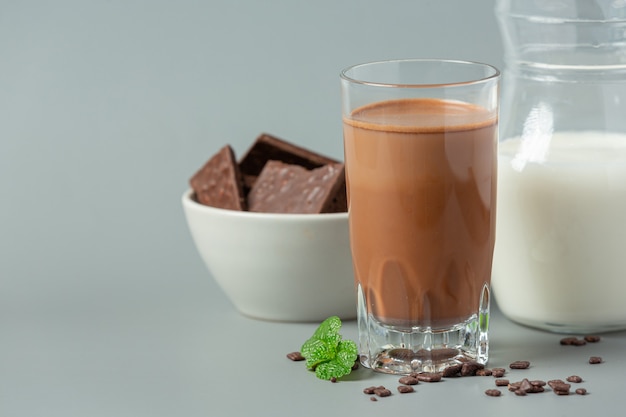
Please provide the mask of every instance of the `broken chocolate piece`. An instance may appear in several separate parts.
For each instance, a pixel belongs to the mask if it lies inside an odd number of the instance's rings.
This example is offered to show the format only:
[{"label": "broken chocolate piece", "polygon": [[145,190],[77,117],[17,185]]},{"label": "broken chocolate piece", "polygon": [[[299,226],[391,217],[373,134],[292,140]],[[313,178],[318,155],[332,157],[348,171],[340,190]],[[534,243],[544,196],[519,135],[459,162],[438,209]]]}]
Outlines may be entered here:
[{"label": "broken chocolate piece", "polygon": [[300,166],[288,164],[278,161],[268,161],[265,166],[248,196],[249,211],[256,212],[279,213],[327,213],[335,209],[334,197],[338,194],[340,187],[345,186],[345,174],[343,164],[329,164],[312,170],[308,170]]},{"label": "broken chocolate piece", "polygon": [[310,170],[316,168],[329,164],[340,163],[340,162],[304,148],[293,144],[274,136],[264,133],[256,138],[256,140],[239,162],[239,166],[242,174],[244,190],[246,196],[266,164],[270,160],[280,161],[289,164],[298,165]]},{"label": "broken chocolate piece", "polygon": [[335,160],[290,143],[271,135],[263,133],[259,136],[247,152],[241,159],[239,163],[240,169],[243,175],[259,176],[266,163],[270,160],[280,161],[289,164],[298,165],[308,169],[314,169],[329,164],[335,164],[340,162]]},{"label": "broken chocolate piece", "polygon": [[189,182],[195,193],[195,197],[198,202],[205,205],[219,208],[235,210],[246,210],[246,206],[244,197],[240,171],[236,161],[233,149],[228,145],[226,145],[210,158],[200,170],[193,175]]}]

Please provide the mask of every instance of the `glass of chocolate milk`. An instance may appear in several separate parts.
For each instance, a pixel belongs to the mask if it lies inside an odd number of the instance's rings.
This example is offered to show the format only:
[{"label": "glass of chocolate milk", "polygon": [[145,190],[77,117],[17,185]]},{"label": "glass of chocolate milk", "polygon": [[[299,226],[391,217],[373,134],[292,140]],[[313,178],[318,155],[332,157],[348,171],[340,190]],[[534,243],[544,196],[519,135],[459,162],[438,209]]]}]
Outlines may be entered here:
[{"label": "glass of chocolate milk", "polygon": [[353,66],[341,71],[343,125],[350,234],[358,304],[359,351],[362,364],[377,371],[396,374],[416,372],[438,372],[450,365],[471,361],[487,363],[491,273],[495,234],[499,84],[500,72],[492,66],[472,62],[414,59],[376,62]]}]

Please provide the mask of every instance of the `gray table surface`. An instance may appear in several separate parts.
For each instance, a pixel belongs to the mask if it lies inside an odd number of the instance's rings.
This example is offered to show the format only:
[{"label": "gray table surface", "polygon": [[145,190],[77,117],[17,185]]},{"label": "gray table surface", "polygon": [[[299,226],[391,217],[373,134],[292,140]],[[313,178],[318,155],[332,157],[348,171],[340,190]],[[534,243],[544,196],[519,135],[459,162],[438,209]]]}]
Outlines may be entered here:
[{"label": "gray table surface", "polygon": [[[76,301],[63,307],[22,310],[16,305],[1,311],[0,324],[3,331],[0,355],[0,416],[233,416],[256,415],[295,416],[407,414],[417,412],[436,412],[442,415],[504,415],[515,416],[538,415],[582,415],[622,404],[625,370],[626,332],[604,334],[600,343],[577,347],[559,345],[560,336],[515,325],[494,309],[491,327],[491,350],[490,367],[507,367],[513,360],[528,360],[533,365],[527,370],[507,371],[509,380],[565,378],[576,373],[585,380],[578,385],[588,390],[588,395],[563,397],[548,392],[519,397],[504,389],[501,398],[487,397],[483,391],[494,386],[494,377],[468,377],[416,385],[416,392],[402,395],[395,391],[398,377],[380,374],[361,368],[336,383],[319,380],[300,363],[287,360],[286,354],[299,348],[315,329],[316,324],[280,323],[255,320],[239,314],[212,280],[198,268],[198,295],[177,298],[173,287],[157,296],[147,290],[144,297],[108,297],[100,304],[89,301],[89,307]],[[392,396],[373,402],[361,391],[370,385],[385,385],[395,392]],[[356,339],[355,321],[346,321],[341,332],[347,338]],[[602,356],[605,362],[595,366],[587,363],[589,356]]]}]

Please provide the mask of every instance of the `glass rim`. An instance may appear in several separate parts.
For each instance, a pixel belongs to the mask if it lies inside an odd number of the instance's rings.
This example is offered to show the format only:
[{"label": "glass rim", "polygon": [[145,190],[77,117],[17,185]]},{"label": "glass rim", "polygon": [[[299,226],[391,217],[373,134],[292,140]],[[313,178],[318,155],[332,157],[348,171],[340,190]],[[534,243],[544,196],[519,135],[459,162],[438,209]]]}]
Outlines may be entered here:
[{"label": "glass rim", "polygon": [[[396,59],[372,61],[352,65],[345,68],[340,72],[341,79],[351,83],[374,87],[401,88],[411,88],[416,89],[464,86],[483,83],[499,78],[501,74],[499,69],[490,64],[475,61],[448,59],[426,58],[408,58],[406,59]],[[492,70],[492,73],[483,77],[463,80],[456,82],[434,83],[395,83],[368,81],[355,78],[348,75],[348,72],[362,67],[403,62],[412,63],[440,63],[480,67],[486,68]]]}]

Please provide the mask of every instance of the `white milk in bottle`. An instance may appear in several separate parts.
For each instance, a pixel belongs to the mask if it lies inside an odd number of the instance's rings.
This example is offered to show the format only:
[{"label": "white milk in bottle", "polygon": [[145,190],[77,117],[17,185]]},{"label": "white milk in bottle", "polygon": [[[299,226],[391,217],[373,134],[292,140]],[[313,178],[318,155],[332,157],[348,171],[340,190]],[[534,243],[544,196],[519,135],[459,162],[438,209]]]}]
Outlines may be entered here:
[{"label": "white milk in bottle", "polygon": [[625,297],[626,293],[626,135],[601,132],[559,132],[551,136],[548,153],[534,162],[532,138],[525,147],[520,138],[500,142],[497,231],[494,265],[494,290],[501,309],[509,317],[521,323],[558,330],[575,331],[596,330],[600,322],[602,330],[622,327],[626,321]]}]

